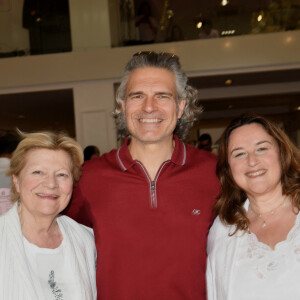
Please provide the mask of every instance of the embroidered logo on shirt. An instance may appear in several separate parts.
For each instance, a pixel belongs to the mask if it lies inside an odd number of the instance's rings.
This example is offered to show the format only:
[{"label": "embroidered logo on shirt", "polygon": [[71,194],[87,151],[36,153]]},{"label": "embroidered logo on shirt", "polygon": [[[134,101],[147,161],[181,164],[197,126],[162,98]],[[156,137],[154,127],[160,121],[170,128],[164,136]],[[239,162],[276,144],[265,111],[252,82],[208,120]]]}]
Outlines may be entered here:
[{"label": "embroidered logo on shirt", "polygon": [[63,300],[63,294],[61,290],[56,284],[54,277],[54,272],[52,269],[49,275],[49,278],[48,283],[52,291],[53,296],[54,294],[55,300]]},{"label": "embroidered logo on shirt", "polygon": [[201,211],[200,209],[193,209],[192,214],[193,215],[200,215]]}]

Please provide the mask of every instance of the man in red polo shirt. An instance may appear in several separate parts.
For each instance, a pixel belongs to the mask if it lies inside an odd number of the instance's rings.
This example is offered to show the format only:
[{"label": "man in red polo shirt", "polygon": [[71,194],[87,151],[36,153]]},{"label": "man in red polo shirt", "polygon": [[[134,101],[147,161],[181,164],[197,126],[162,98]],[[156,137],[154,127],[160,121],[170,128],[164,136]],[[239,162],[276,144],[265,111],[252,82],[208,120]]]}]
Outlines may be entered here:
[{"label": "man in red polo shirt", "polygon": [[215,174],[216,157],[212,154],[187,145],[182,142],[187,136],[194,122],[201,113],[201,109],[195,105],[198,92],[187,84],[187,78],[181,69],[178,57],[169,53],[141,52],[133,56],[126,66],[125,73],[118,91],[115,115],[119,136],[126,139],[121,148],[110,152],[84,165],[82,177],[75,190],[68,214],[77,221],[93,227],[98,254],[97,277],[98,299],[105,300],[196,300],[206,299],[205,282],[206,254],[206,241],[208,230],[212,220],[211,209],[219,192],[219,184]]}]

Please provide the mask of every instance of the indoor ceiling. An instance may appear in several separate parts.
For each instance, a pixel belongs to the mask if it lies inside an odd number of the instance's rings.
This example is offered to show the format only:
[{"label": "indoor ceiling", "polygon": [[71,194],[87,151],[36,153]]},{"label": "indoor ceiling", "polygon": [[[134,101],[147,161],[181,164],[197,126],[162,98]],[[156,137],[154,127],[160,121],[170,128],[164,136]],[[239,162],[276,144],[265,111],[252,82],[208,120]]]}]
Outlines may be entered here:
[{"label": "indoor ceiling", "polygon": [[[275,71],[238,74],[232,74],[215,76],[197,77],[189,78],[189,84],[198,88],[201,96],[202,91],[211,91],[211,95],[218,89],[224,91],[223,97],[219,96],[215,98],[212,96],[208,99],[199,99],[199,105],[202,105],[204,111],[202,115],[201,126],[208,127],[226,126],[232,118],[245,112],[254,112],[265,115],[271,115],[276,119],[281,119],[281,116],[292,112],[300,110],[300,91],[295,92],[279,91],[266,90],[273,86],[292,83],[297,83],[300,89],[300,69]],[[260,90],[264,90],[264,94],[249,95],[243,94],[243,88]],[[231,89],[240,89],[240,94],[233,96],[227,96],[231,93],[225,93]]]}]

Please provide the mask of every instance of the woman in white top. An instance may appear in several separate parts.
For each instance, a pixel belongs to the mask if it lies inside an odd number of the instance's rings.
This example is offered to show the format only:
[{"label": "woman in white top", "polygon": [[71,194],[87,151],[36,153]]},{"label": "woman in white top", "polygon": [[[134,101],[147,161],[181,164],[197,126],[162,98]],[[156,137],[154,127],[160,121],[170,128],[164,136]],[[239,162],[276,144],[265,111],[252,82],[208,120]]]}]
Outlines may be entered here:
[{"label": "woman in white top", "polygon": [[224,132],[220,143],[217,173],[222,185],[222,192],[215,206],[217,217],[210,231],[208,241],[207,286],[209,300],[216,299],[223,300],[228,299],[233,300],[300,299],[300,219],[299,215],[300,201],[300,155],[298,150],[278,127],[263,117],[252,114],[245,114],[231,122]]},{"label": "woman in white top", "polygon": [[12,201],[16,203],[8,212],[0,217],[0,299],[13,300],[51,300],[93,300],[97,298],[95,279],[95,270],[96,252],[93,231],[65,216],[58,215],[69,203],[74,182],[78,181],[80,176],[80,169],[83,162],[83,153],[79,144],[72,139],[64,135],[47,132],[36,133],[25,134],[11,158],[10,173],[13,179],[12,194]]}]

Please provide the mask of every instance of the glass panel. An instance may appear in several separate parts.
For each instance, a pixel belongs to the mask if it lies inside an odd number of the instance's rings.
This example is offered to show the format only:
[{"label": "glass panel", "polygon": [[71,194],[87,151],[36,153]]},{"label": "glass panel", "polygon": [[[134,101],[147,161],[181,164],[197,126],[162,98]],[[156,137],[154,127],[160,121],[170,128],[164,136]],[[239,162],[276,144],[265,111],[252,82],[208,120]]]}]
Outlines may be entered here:
[{"label": "glass panel", "polygon": [[69,11],[68,0],[54,0],[48,1],[42,0],[40,1],[24,0],[23,11],[22,27],[28,29],[29,33],[30,49],[30,55],[62,52],[71,51],[71,41],[70,28]]},{"label": "glass panel", "polygon": [[137,0],[120,0],[122,44],[126,45],[187,40],[215,38],[220,37],[273,32],[300,29],[300,0],[273,1],[267,0],[254,0],[250,1],[230,0],[193,1],[189,0],[166,0],[162,1],[158,0],[151,0],[147,1]]},{"label": "glass panel", "polygon": [[0,57],[5,57],[40,54],[64,52],[72,50],[69,11],[69,7],[68,0],[53,0],[49,1],[41,0],[0,0]]}]

